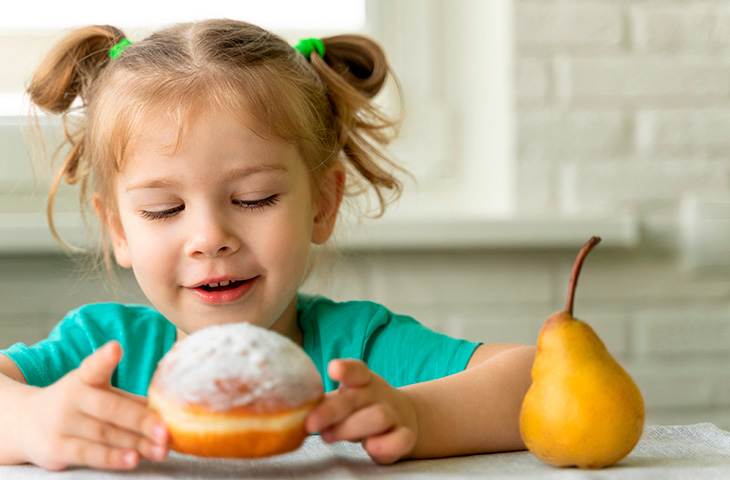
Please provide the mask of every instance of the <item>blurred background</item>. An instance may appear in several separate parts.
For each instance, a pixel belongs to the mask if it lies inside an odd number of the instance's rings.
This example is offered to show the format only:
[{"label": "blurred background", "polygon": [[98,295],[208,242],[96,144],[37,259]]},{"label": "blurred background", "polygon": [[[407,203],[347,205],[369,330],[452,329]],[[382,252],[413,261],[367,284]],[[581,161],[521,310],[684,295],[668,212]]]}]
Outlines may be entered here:
[{"label": "blurred background", "polygon": [[[341,300],[365,299],[383,303],[393,311],[412,315],[430,327],[455,336],[487,342],[535,343],[541,325],[550,314],[563,309],[570,270],[577,251],[592,234],[605,239],[586,260],[577,293],[575,316],[590,323],[643,390],[649,424],[683,424],[709,421],[730,430],[730,136],[730,1],[624,0],[352,0],[292,2],[207,2],[213,5],[155,10],[154,2],[127,1],[114,10],[98,3],[70,0],[64,3],[32,2],[0,20],[0,345],[40,340],[67,311],[85,303],[111,300],[147,303],[128,272],[121,272],[117,289],[69,258],[49,234],[43,213],[49,176],[32,171],[22,132],[27,122],[22,92],[35,65],[51,43],[74,24],[109,23],[122,27],[133,42],[167,22],[222,16],[255,22],[295,42],[300,38],[355,31],[373,36],[384,45],[404,88],[406,116],[401,138],[393,144],[393,154],[413,175],[399,204],[379,220],[363,220],[346,210],[329,259],[303,288]],[[66,187],[59,196],[59,232],[73,244],[85,243],[74,190]],[[58,135],[56,120],[43,118],[41,123],[48,136]],[[389,109],[392,101],[386,94],[381,101]]]}]

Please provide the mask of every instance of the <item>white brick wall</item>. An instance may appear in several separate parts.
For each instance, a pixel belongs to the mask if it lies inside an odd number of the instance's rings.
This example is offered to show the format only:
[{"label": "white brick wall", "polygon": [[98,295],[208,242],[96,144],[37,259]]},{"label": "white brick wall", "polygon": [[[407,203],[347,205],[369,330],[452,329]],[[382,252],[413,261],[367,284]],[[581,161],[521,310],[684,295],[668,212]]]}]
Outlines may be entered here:
[{"label": "white brick wall", "polygon": [[641,358],[650,360],[655,359],[705,357],[720,356],[727,355],[730,342],[730,310],[727,306],[710,308],[704,305],[697,305],[690,307],[682,307],[670,312],[659,310],[651,310],[636,312],[636,329],[637,353]]},{"label": "white brick wall", "polygon": [[730,44],[730,6],[725,2],[700,2],[692,3],[663,1],[652,5],[642,5],[639,1],[631,6],[631,17],[633,24],[633,33],[637,50],[644,52],[674,52],[678,51],[697,52],[726,53]]},{"label": "white brick wall", "polygon": [[516,42],[519,47],[532,47],[549,51],[555,46],[569,46],[578,50],[595,49],[603,51],[613,51],[620,47],[625,37],[624,13],[620,7],[602,2],[591,2],[569,1],[565,2],[545,1],[516,1],[515,24]]},{"label": "white brick wall", "polygon": [[586,103],[591,102],[613,104],[619,103],[629,108],[638,105],[650,105],[666,101],[690,105],[696,100],[721,100],[730,93],[730,64],[712,56],[677,57],[668,55],[652,56],[631,53],[624,55],[605,57],[570,57],[570,61],[561,62],[559,66],[567,71],[557,74],[558,79],[568,84],[557,88],[568,96],[567,100]]},{"label": "white brick wall", "polygon": [[[730,272],[716,272],[711,276],[684,270],[680,254],[677,211],[682,195],[691,191],[729,191],[730,171],[730,2],[659,0],[647,1],[515,0],[517,127],[517,209],[524,214],[608,215],[628,211],[638,214],[644,228],[642,244],[634,251],[611,250],[600,245],[586,262],[577,295],[575,315],[592,325],[609,349],[635,378],[645,396],[649,423],[677,424],[710,421],[730,430]],[[336,258],[322,280],[314,276],[310,288],[338,299],[372,299],[450,334],[481,341],[534,343],[543,321],[564,305],[569,273],[576,251],[567,251],[431,252],[347,256]],[[0,340],[4,346],[16,339],[39,339],[64,312],[85,302],[116,299],[95,280],[77,280],[71,262],[54,257],[19,259],[0,258]],[[131,276],[125,275],[123,300],[142,300]]]},{"label": "white brick wall", "polygon": [[670,206],[677,209],[682,192],[691,192],[726,191],[730,164],[718,161],[714,162],[706,161],[701,158],[660,158],[655,159],[627,157],[614,157],[586,164],[578,162],[565,162],[561,164],[558,191],[560,210],[565,213],[572,214],[588,213],[607,214],[618,211],[640,211],[659,206]]},{"label": "white brick wall", "polygon": [[[636,252],[596,251],[588,260],[578,293],[576,315],[590,323],[636,379],[645,395],[650,421],[662,423],[689,423],[708,420],[730,429],[730,376],[726,367],[730,357],[730,271],[715,272],[710,276],[684,270],[679,248],[678,208],[684,193],[729,192],[730,179],[730,2],[657,0],[651,1],[517,0],[516,5],[516,85],[518,113],[518,209],[526,214],[560,213],[582,215],[634,212],[644,224],[644,242]],[[562,293],[570,264],[568,256],[554,266],[557,286]],[[523,310],[515,305],[510,320],[503,320],[503,330],[512,318],[521,319]],[[518,322],[516,333],[522,337],[524,328]],[[485,332],[485,327],[472,328],[471,332]]]},{"label": "white brick wall", "polygon": [[591,112],[581,111],[567,113],[553,109],[542,109],[538,111],[520,112],[518,123],[518,155],[527,161],[537,156],[542,161],[546,157],[561,160],[568,156],[579,156],[589,158],[596,155],[623,154],[629,150],[628,119],[624,112],[608,111]]},{"label": "white brick wall", "polygon": [[695,157],[706,157],[726,159],[728,150],[730,146],[730,109],[714,108],[693,109],[658,111],[641,111],[636,115],[637,147],[637,152],[643,156],[660,155],[691,155]]}]

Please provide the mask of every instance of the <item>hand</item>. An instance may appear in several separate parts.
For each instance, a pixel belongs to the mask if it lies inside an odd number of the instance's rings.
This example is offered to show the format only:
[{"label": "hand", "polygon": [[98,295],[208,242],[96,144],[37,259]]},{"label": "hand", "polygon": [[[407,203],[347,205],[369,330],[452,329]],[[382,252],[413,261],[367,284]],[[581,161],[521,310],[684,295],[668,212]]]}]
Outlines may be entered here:
[{"label": "hand", "polygon": [[383,378],[370,370],[364,362],[357,360],[332,360],[328,366],[328,374],[331,379],[340,383],[338,390],[328,393],[322,403],[309,413],[305,425],[310,434],[319,431],[323,440],[328,443],[346,440],[356,442],[361,442],[368,455],[375,461],[382,464],[392,463],[410,454],[415,447],[418,436],[418,421],[416,412],[411,401],[404,393],[388,384]]},{"label": "hand", "polygon": [[158,461],[164,460],[168,452],[168,433],[163,423],[146,405],[146,398],[110,387],[110,379],[122,356],[121,346],[116,342],[109,342],[84,360],[80,366],[49,387],[33,390],[22,410],[20,445],[26,458],[31,462],[45,469],[58,470],[74,465],[84,465],[97,468],[112,469],[133,469],[139,462],[140,456]]}]

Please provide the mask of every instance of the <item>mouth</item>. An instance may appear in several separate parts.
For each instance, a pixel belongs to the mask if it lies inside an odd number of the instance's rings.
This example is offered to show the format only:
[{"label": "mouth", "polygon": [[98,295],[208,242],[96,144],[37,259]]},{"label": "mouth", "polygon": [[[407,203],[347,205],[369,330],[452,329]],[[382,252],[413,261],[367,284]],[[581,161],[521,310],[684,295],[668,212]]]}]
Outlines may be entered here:
[{"label": "mouth", "polygon": [[201,289],[208,292],[218,292],[231,290],[236,288],[246,282],[242,280],[225,280],[223,281],[210,283],[197,286],[196,288]]},{"label": "mouth", "polygon": [[255,285],[259,277],[255,276],[245,280],[235,280],[229,279],[210,282],[198,285],[189,289],[194,296],[206,304],[215,305],[227,304],[236,302],[247,296],[247,294]]}]

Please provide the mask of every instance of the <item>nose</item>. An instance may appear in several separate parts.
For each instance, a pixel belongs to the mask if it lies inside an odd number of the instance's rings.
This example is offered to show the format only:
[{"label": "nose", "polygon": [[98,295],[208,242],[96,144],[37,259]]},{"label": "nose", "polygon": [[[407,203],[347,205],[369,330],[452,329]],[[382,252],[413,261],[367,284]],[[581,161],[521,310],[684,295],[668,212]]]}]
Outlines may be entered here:
[{"label": "nose", "polygon": [[190,229],[185,247],[185,252],[188,256],[199,257],[211,257],[228,255],[239,250],[241,246],[241,242],[233,227],[232,220],[227,218],[222,214],[212,210],[199,212],[195,217],[196,221],[188,225]]}]

